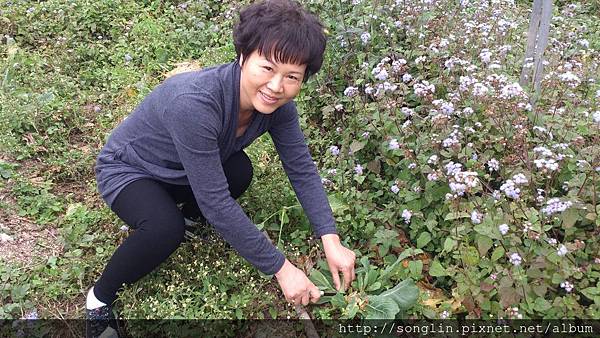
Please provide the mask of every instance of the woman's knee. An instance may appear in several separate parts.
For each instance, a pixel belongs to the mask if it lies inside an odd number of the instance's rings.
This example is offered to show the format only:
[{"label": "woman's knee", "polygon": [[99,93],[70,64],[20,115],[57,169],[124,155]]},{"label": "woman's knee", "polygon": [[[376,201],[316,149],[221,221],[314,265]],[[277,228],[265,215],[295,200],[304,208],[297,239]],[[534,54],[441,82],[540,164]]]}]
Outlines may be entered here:
[{"label": "woman's knee", "polygon": [[223,166],[224,170],[232,197],[237,198],[244,192],[247,190],[251,183],[253,176],[253,169],[252,162],[244,151],[239,151],[231,156]]}]

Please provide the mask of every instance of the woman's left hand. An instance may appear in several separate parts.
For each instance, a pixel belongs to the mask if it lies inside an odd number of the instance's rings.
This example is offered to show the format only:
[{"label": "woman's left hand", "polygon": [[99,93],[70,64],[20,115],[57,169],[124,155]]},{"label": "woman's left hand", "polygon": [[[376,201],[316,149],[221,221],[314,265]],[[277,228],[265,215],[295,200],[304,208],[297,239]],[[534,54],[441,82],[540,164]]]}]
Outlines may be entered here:
[{"label": "woman's left hand", "polygon": [[339,236],[336,234],[328,234],[321,237],[328,265],[332,275],[335,288],[339,291],[341,288],[339,273],[342,272],[344,283],[344,289],[347,289],[355,278],[354,266],[356,257],[353,251],[343,246],[340,242]]}]

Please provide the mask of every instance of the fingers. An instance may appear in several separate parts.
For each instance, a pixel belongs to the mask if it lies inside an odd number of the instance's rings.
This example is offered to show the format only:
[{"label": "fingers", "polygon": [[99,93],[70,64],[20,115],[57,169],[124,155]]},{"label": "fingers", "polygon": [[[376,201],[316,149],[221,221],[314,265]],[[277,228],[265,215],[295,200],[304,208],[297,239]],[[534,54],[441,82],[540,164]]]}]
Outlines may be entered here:
[{"label": "fingers", "polygon": [[330,268],[334,285],[335,289],[339,291],[341,286],[340,284],[339,271],[335,268],[330,266]]},{"label": "fingers", "polygon": [[355,276],[354,267],[353,267],[343,270],[342,272],[344,280],[344,283],[345,289],[348,289],[355,278]]},{"label": "fingers", "polygon": [[310,301],[313,303],[315,303],[319,300],[321,295],[321,291],[315,286],[313,284],[313,286],[309,292],[310,297]]}]

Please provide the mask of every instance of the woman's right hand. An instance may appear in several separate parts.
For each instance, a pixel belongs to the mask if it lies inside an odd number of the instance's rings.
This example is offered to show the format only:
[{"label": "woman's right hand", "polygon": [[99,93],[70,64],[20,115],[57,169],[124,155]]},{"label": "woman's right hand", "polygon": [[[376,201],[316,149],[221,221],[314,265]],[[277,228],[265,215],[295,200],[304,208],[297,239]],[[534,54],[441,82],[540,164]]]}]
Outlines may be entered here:
[{"label": "woman's right hand", "polygon": [[287,301],[296,305],[302,304],[303,305],[307,305],[309,301],[314,303],[318,301],[321,295],[320,291],[308,278],[303,272],[286,259],[284,264],[280,270],[275,275]]}]

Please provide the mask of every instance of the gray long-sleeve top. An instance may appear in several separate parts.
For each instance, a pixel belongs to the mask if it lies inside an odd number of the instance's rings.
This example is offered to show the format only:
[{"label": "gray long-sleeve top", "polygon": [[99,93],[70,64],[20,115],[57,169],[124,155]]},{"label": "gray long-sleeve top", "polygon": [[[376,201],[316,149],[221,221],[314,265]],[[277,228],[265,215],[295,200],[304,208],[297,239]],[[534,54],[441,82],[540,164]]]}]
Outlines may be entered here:
[{"label": "gray long-sleeve top", "polygon": [[293,101],[282,106],[269,116],[256,112],[244,135],[236,138],[239,109],[240,69],[238,61],[203,70],[175,75],[156,87],[112,133],[98,156],[95,170],[99,191],[108,205],[112,205],[117,195],[127,184],[142,178],[150,178],[177,185],[190,185],[202,214],[219,234],[240,254],[263,273],[272,274],[278,271],[284,263],[285,257],[254,225],[239,205],[230,195],[222,164],[234,153],[246,147],[266,131],[270,133],[285,170],[299,200],[307,215],[317,237],[336,232],[335,222],[319,176],[311,157],[298,121],[297,111]]}]

